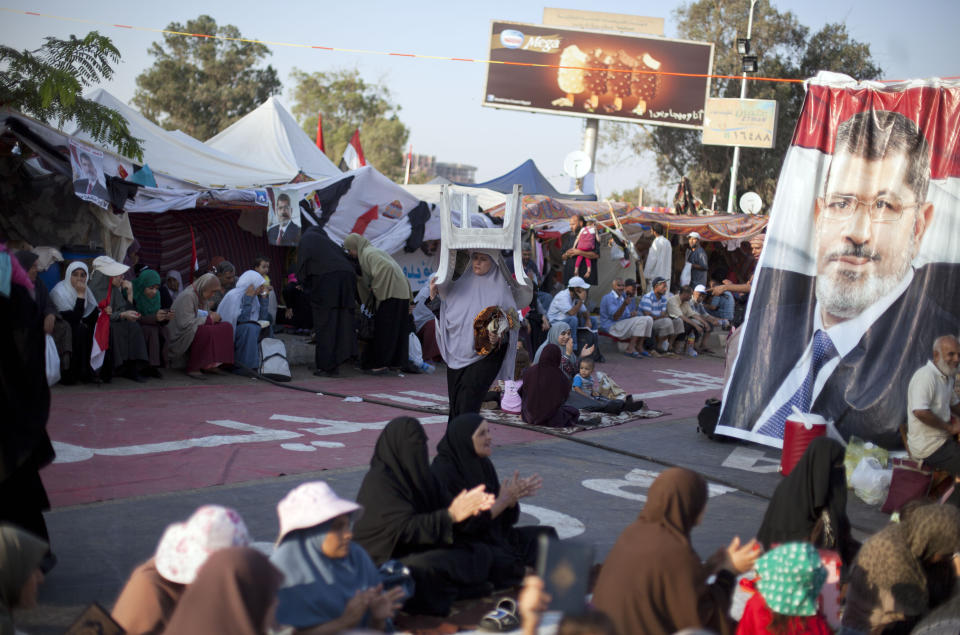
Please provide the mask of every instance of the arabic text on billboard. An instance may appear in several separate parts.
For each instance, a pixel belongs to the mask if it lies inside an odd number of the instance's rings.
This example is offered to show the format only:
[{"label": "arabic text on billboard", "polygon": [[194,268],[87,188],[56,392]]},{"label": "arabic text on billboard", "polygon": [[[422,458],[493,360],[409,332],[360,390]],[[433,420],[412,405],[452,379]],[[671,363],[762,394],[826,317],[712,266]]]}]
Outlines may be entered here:
[{"label": "arabic text on billboard", "polygon": [[541,111],[574,116],[611,119],[700,129],[703,123],[704,106],[709,90],[709,78],[680,76],[665,73],[710,75],[712,63],[713,44],[614,34],[505,22],[492,22],[490,59],[499,63],[489,64],[483,102],[488,107]]},{"label": "arabic text on billboard", "polygon": [[776,100],[767,100],[711,98],[707,100],[702,143],[708,145],[739,146],[761,148],[771,148],[775,145],[777,105]]}]

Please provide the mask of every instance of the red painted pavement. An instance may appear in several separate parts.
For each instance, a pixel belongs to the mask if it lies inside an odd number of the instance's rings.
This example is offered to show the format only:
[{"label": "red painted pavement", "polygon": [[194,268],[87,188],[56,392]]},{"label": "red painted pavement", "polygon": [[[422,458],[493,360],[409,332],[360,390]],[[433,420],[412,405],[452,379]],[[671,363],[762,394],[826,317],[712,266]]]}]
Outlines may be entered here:
[{"label": "red painted pavement", "polygon": [[[219,485],[314,471],[366,465],[381,427],[388,420],[406,414],[438,422],[425,425],[432,448],[443,434],[445,417],[364,402],[350,403],[339,397],[289,390],[263,382],[232,377],[201,384],[174,385],[170,380],[151,382],[143,388],[121,383],[109,388],[55,389],[48,430],[58,449],[58,461],[41,472],[53,505],[59,506]],[[722,363],[715,358],[636,360],[613,354],[609,362],[599,366],[631,393],[646,394],[672,390],[674,394],[647,397],[648,406],[669,412],[672,419],[694,417],[706,397],[715,396]],[[334,380],[300,379],[293,383],[316,390],[363,396],[384,395],[397,399],[433,403],[447,391],[443,369],[436,374],[399,377],[352,376]],[[506,445],[545,438],[537,432],[496,425],[494,442]]]}]

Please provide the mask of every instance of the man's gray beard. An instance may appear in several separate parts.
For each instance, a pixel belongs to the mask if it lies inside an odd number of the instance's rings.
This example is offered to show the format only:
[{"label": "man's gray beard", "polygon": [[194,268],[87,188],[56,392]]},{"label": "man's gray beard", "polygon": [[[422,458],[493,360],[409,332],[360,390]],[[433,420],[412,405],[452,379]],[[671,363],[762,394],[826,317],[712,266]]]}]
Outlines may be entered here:
[{"label": "man's gray beard", "polygon": [[911,256],[904,263],[900,270],[889,275],[883,276],[857,274],[849,271],[841,271],[830,274],[819,274],[816,279],[816,297],[822,308],[828,314],[839,318],[848,319],[856,317],[872,304],[892,291],[903,279],[909,270],[915,250],[910,246]]},{"label": "man's gray beard", "polygon": [[950,365],[946,363],[946,361],[941,359],[940,361],[934,362],[936,366],[941,373],[948,377],[952,377],[956,375],[957,369],[950,367]]}]

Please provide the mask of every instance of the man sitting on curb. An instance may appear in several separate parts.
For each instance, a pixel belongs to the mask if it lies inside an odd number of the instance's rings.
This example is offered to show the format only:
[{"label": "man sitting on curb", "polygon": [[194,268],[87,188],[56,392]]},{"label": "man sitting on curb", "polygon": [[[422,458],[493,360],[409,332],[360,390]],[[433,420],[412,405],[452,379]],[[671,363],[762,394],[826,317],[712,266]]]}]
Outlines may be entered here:
[{"label": "man sitting on curb", "polygon": [[619,278],[615,278],[612,284],[612,291],[603,297],[600,304],[599,329],[618,339],[628,339],[627,348],[623,351],[626,356],[637,358],[644,356],[650,357],[649,353],[642,349],[640,342],[651,335],[653,326],[653,319],[648,316],[641,315],[638,306],[636,296],[636,282],[630,278],[626,282]]},{"label": "man sitting on curb", "polygon": [[704,335],[710,331],[710,326],[691,305],[693,290],[689,285],[682,287],[679,293],[668,298],[667,305],[667,312],[669,317],[681,320],[684,324],[684,338],[680,338],[676,343],[675,352],[693,357],[697,356],[704,343]]},{"label": "man sitting on curb", "polygon": [[674,342],[678,336],[682,336],[684,332],[684,324],[682,320],[669,317],[667,310],[667,281],[663,278],[659,277],[652,280],[651,291],[643,296],[640,302],[640,312],[653,319],[653,334],[656,338],[656,347],[654,352],[669,353]]}]

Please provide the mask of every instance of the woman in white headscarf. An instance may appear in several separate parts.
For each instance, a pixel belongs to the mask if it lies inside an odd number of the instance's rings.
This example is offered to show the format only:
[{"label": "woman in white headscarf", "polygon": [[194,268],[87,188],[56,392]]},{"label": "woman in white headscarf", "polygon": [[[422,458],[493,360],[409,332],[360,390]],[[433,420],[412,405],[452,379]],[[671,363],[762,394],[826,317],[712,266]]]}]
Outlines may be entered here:
[{"label": "woman in white headscarf", "polygon": [[89,364],[93,337],[99,311],[96,298],[87,285],[89,274],[87,266],[83,262],[75,261],[69,264],[63,279],[50,291],[50,296],[60,315],[70,326],[71,336],[70,352],[61,351],[61,384],[72,384],[78,381],[99,381]]},{"label": "woman in white headscarf", "polygon": [[248,270],[241,275],[235,287],[226,293],[219,305],[219,313],[223,321],[232,324],[234,335],[234,361],[237,373],[246,374],[249,369],[256,369],[259,365],[259,353],[258,344],[261,327],[259,321],[269,321],[269,305],[267,296],[263,292],[266,281],[260,273],[254,270]]},{"label": "woman in white headscarf", "polygon": [[169,309],[173,302],[183,290],[183,285],[181,273],[177,270],[169,270],[166,274],[159,290],[161,299],[161,308],[165,309]]},{"label": "woman in white headscarf", "polygon": [[[499,250],[480,249],[470,251],[470,264],[459,278],[437,286],[431,279],[431,299],[440,297],[441,303],[436,332],[438,346],[446,364],[449,404],[449,421],[461,414],[479,412],[483,398],[494,381],[500,379],[513,380],[520,318],[517,314],[518,307],[528,306],[532,297],[532,288],[518,284],[504,262]],[[508,319],[510,329],[501,334],[488,335],[490,346],[483,346],[476,334],[475,323],[480,314],[490,307],[497,307]]]}]

